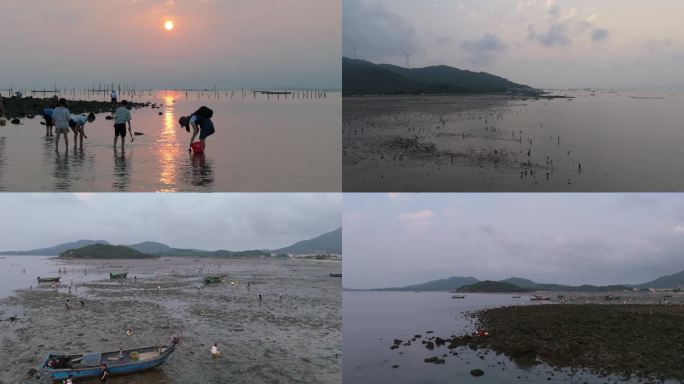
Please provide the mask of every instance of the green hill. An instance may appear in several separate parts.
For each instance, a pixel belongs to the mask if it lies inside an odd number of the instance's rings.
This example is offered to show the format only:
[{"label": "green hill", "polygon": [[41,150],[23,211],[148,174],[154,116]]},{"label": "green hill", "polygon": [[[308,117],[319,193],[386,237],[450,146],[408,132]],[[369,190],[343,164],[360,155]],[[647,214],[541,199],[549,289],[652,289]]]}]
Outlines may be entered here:
[{"label": "green hill", "polygon": [[141,252],[126,246],[116,246],[105,244],[93,244],[81,248],[73,249],[62,252],[58,257],[63,258],[98,259],[133,259],[156,258],[160,256],[157,256]]},{"label": "green hill", "polygon": [[523,288],[535,288],[536,284],[534,281],[528,279],[516,277],[512,277],[504,280],[501,280],[501,282],[509,283]]},{"label": "green hill", "polygon": [[523,288],[513,284],[505,282],[495,281],[491,281],[483,281],[473,284],[460,287],[457,291],[459,292],[492,293],[501,293],[524,292],[528,292],[534,290],[529,288]]},{"label": "green hill", "polygon": [[25,255],[32,256],[36,255],[41,256],[51,256],[58,255],[63,252],[67,250],[83,247],[88,245],[97,244],[110,244],[103,240],[78,240],[78,241],[60,244],[50,247],[43,248],[26,251],[4,251],[0,252],[0,255]]},{"label": "green hill", "polygon": [[677,273],[660,277],[652,281],[638,285],[639,288],[654,288],[658,289],[673,288],[684,288],[684,271],[682,271]]},{"label": "green hill", "polygon": [[329,232],[308,240],[304,240],[283,248],[273,250],[273,253],[282,254],[286,254],[290,253],[295,254],[313,254],[317,253],[324,254],[342,254],[342,228],[337,228],[336,230]]},{"label": "green hill", "polygon": [[526,94],[536,94],[539,92],[528,86],[515,83],[501,77],[487,73],[469,71],[447,66],[434,66],[423,68],[405,68],[387,64],[375,64],[367,61],[351,59],[344,57],[342,68],[344,95],[388,95],[411,94],[467,94],[490,93],[503,93],[508,91]]}]

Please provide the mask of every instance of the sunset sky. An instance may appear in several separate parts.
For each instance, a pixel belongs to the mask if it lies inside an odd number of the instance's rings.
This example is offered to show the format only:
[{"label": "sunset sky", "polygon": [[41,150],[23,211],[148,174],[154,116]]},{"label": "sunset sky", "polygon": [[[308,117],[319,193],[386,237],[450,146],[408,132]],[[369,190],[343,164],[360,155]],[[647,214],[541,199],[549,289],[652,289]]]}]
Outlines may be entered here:
[{"label": "sunset sky", "polygon": [[[302,0],[112,0],[102,1],[80,0],[0,0],[0,51],[2,55],[2,70],[0,74],[0,88],[16,87],[85,87],[95,83],[116,82],[134,84],[138,87],[168,88],[193,87],[285,87],[340,88],[340,5],[338,1]],[[165,21],[172,21],[175,27],[169,32],[165,28]]]},{"label": "sunset sky", "polygon": [[374,62],[384,62],[406,66],[404,51],[409,53],[412,67],[445,64],[461,68],[498,74],[514,81],[545,88],[563,87],[648,88],[684,88],[684,30],[681,19],[684,9],[684,2],[677,0],[659,0],[646,2],[639,0],[424,0],[343,0],[343,55],[350,57],[356,52],[356,57]]}]

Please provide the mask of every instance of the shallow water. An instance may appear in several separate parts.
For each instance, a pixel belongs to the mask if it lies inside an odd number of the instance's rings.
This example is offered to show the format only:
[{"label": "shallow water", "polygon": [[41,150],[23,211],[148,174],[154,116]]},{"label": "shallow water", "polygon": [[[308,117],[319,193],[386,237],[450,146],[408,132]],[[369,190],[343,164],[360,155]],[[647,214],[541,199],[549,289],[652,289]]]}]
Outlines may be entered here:
[{"label": "shallow water", "polygon": [[[524,295],[518,300],[507,294],[467,294],[465,299],[451,299],[452,294],[444,292],[367,292],[345,291],[343,295],[344,318],[343,329],[343,383],[350,383],[510,383],[514,382],[535,383],[597,383],[638,382],[610,376],[598,376],[582,370],[555,369],[543,363],[530,368],[520,367],[506,357],[487,350],[472,350],[468,347],[456,348],[457,356],[447,355],[443,365],[428,364],[422,360],[434,356],[441,357],[449,351],[446,347],[436,347],[432,352],[418,342],[392,350],[390,349],[395,338],[406,341],[421,333],[423,339],[430,336],[448,337],[475,331],[471,318],[465,313],[486,308],[510,305],[532,305],[528,296]],[[486,374],[479,378],[471,376],[470,371],[477,368],[482,369]]]},{"label": "shallow water", "polygon": [[[0,298],[11,295],[15,290],[22,289],[30,289],[38,286],[37,277],[56,277],[61,276],[61,284],[76,284],[103,278],[107,276],[105,271],[97,270],[85,271],[81,270],[75,273],[60,274],[60,270],[66,266],[65,262],[54,257],[42,256],[0,256]],[[51,285],[42,283],[40,285],[44,287]]]},{"label": "shallow water", "polygon": [[[64,303],[69,294],[66,284],[55,290],[47,286],[22,290],[0,301],[0,318],[18,315],[17,322],[0,322],[0,382],[48,383],[47,378],[29,377],[26,373],[37,365],[48,351],[80,352],[110,350],[168,342],[171,336],[182,333],[183,340],[169,360],[160,367],[142,374],[114,378],[111,383],[179,383],[200,382],[339,383],[341,366],[341,282],[339,278],[330,278],[329,273],[341,273],[340,262],[294,260],[163,258],[154,260],[61,261],[50,259],[51,267],[67,268],[67,276],[78,276],[87,267],[88,276],[124,270],[137,277],[121,281],[97,279],[73,284],[72,302],[84,299],[85,305],[66,310]],[[197,289],[203,276],[210,273],[228,274],[225,282]],[[209,349],[215,341],[224,355],[218,359],[211,359]],[[132,337],[125,336],[128,327],[134,332]],[[258,301],[258,292],[263,292],[263,302]]]},{"label": "shallow water", "polygon": [[[348,98],[343,99],[343,168],[344,190],[353,191],[684,191],[684,159],[681,155],[681,145],[684,141],[684,93],[558,91],[574,99],[513,99],[503,96],[435,96]],[[415,152],[409,153],[399,145],[392,147],[387,144],[398,138],[414,139],[423,146]]]},{"label": "shallow water", "polygon": [[[8,125],[0,128],[0,191],[60,191],[83,192],[120,191],[337,191],[341,188],[340,151],[340,93],[327,92],[325,98],[289,98],[259,95],[242,98],[239,90],[230,98],[231,93],[189,93],[187,97],[184,92],[160,91],[148,95],[128,99],[137,102],[149,101],[164,105],[161,109],[144,108],[132,110],[133,131],[143,132],[144,136],[136,136],[133,143],[127,138],[125,155],[113,150],[113,121],[104,119],[106,114],[99,114],[95,122],[85,125],[86,139],[82,150],[73,148],[73,134],[69,135],[70,150],[65,151],[63,140],[56,154],[53,138],[46,138],[42,117],[22,119],[22,125]],[[201,104],[213,108],[216,133],[207,139],[207,148],[204,155],[189,155],[188,150],[191,135],[177,125],[178,117],[194,112]],[[89,99],[78,94],[76,99]]]}]

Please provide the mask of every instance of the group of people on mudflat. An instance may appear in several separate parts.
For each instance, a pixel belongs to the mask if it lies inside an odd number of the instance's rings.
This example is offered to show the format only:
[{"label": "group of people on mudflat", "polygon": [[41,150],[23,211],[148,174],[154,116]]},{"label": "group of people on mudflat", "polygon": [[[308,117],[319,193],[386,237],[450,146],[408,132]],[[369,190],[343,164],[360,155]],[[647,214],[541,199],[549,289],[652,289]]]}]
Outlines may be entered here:
[{"label": "group of people on mudflat", "polygon": [[[65,149],[68,149],[68,133],[70,128],[74,135],[74,149],[78,143],[82,147],[84,138],[88,139],[84,129],[86,124],[95,121],[96,117],[92,112],[86,115],[72,115],[68,108],[66,99],[60,98],[55,108],[47,108],[43,110],[43,117],[45,121],[47,137],[53,137],[53,128],[56,135],[55,150],[58,151],[59,147],[60,136],[64,136]],[[190,142],[189,151],[200,153],[206,148],[206,138],[215,132],[212,120],[213,112],[210,108],[203,106],[190,115],[180,117],[179,122],[180,126],[190,132],[191,126],[193,131]],[[121,137],[121,150],[124,152],[126,132],[128,131],[131,141],[135,141],[131,122],[132,118],[128,101],[123,100],[119,103],[116,91],[112,91],[111,95],[112,109],[114,124],[114,138],[113,145],[116,150],[119,137]],[[194,142],[198,134],[199,134],[199,142]]]}]

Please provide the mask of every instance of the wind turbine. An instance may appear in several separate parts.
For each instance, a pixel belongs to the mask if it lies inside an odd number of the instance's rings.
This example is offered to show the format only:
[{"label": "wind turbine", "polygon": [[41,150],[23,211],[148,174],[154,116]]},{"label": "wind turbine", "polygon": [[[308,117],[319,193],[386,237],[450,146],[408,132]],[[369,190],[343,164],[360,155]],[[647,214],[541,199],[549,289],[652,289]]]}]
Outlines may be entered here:
[{"label": "wind turbine", "polygon": [[402,51],[406,57],[406,65],[409,70],[410,68],[410,54],[407,52],[403,50]]}]

